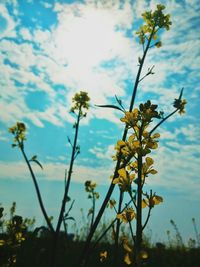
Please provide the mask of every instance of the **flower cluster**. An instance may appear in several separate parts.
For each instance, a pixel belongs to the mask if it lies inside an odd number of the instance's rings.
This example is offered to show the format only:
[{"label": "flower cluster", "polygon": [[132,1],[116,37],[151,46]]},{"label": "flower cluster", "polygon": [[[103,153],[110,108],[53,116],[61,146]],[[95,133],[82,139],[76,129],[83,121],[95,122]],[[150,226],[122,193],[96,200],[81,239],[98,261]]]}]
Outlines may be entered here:
[{"label": "flower cluster", "polygon": [[[155,41],[157,38],[157,34],[158,30],[164,28],[167,30],[169,30],[172,23],[170,20],[170,16],[169,14],[165,15],[163,12],[166,6],[158,4],[157,7],[157,8],[154,12],[150,11],[143,13],[142,16],[145,22],[145,24],[141,26],[139,31],[135,33],[138,35],[140,44],[144,44],[146,40],[148,40],[151,34],[153,33],[152,37]],[[159,47],[162,45],[160,41],[159,41],[155,44],[158,48]]]},{"label": "flower cluster", "polygon": [[[146,176],[147,178],[149,174],[153,174],[151,175],[157,174],[157,169],[156,171],[153,167],[154,160],[150,157],[146,157],[144,162],[142,164],[142,184],[144,184]],[[138,172],[138,163],[137,161],[133,161],[132,163],[131,161],[127,167],[128,170],[136,173],[135,174],[139,173]],[[137,183],[137,179],[134,179],[134,182]]]},{"label": "flower cluster", "polygon": [[99,197],[99,193],[95,191],[96,185],[97,187],[96,183],[93,182],[89,180],[85,182],[85,191],[89,193],[88,196],[88,198],[92,198],[94,197],[96,199],[100,198]]},{"label": "flower cluster", "polygon": [[26,131],[26,127],[24,123],[20,122],[17,122],[15,125],[9,128],[9,132],[14,135],[14,139],[13,142],[12,147],[19,146],[19,147],[23,147],[23,143],[26,139],[26,134],[25,136]]},{"label": "flower cluster", "polygon": [[88,93],[81,91],[79,92],[81,93],[76,93],[74,97],[73,96],[72,101],[74,104],[71,109],[70,111],[73,113],[75,113],[75,111],[80,111],[81,115],[81,116],[85,117],[86,115],[87,114],[82,112],[82,108],[87,109],[85,110],[89,109],[89,103],[90,99],[88,95]]},{"label": "flower cluster", "polygon": [[134,210],[132,209],[134,208],[129,207],[131,208],[127,208],[121,213],[117,214],[117,218],[122,220],[123,222],[128,223],[132,221],[132,220],[136,218],[136,214]]},{"label": "flower cluster", "polygon": [[124,122],[129,129],[133,129],[134,133],[130,135],[127,141],[119,140],[115,146],[116,154],[113,158],[114,160],[118,160],[120,156],[122,163],[127,164],[131,159],[131,158],[135,157],[140,154],[140,155],[145,156],[150,153],[152,149],[156,149],[158,146],[158,138],[161,136],[157,133],[151,134],[147,130],[147,128],[154,118],[160,118],[160,113],[156,110],[158,105],[153,105],[149,99],[146,103],[140,104],[139,109],[135,109],[131,112],[125,112],[125,114],[121,121]]},{"label": "flower cluster", "polygon": [[118,172],[119,176],[113,180],[114,185],[115,184],[118,184],[120,187],[122,191],[128,191],[128,193],[131,189],[131,186],[132,182],[135,177],[135,173],[128,172],[125,168],[121,168],[123,169],[119,169]]},{"label": "flower cluster", "polygon": [[147,197],[142,200],[142,208],[143,208],[147,207],[152,208],[156,205],[158,205],[163,202],[163,198],[162,197],[155,194],[154,195],[150,195],[150,197],[148,194],[145,194],[146,196]]},{"label": "flower cluster", "polygon": [[137,129],[141,127],[142,124],[144,126],[142,127],[147,127],[154,117],[155,118],[159,118],[161,117],[159,112],[155,109],[157,109],[157,105],[152,104],[150,100],[149,99],[146,103],[142,104],[139,105],[139,109],[135,108],[132,112],[125,112],[125,116],[120,120],[126,124],[128,128],[133,128]]},{"label": "flower cluster", "polygon": [[115,147],[116,153],[113,157],[114,160],[118,160],[120,157],[121,163],[121,167],[118,171],[118,176],[113,179],[113,184],[118,184],[122,191],[131,192],[131,187],[133,180],[136,184],[138,179],[135,179],[135,176],[138,172],[138,156],[146,157],[141,167],[142,171],[142,184],[144,184],[146,178],[150,174],[156,174],[157,172],[153,167],[154,160],[146,155],[158,147],[158,138],[161,136],[157,133],[152,134],[152,133],[146,130],[154,118],[160,118],[160,114],[157,110],[157,105],[152,104],[149,100],[146,103],[140,104],[139,109],[135,109],[131,112],[125,112],[125,114],[121,121],[124,122],[129,129],[132,129],[133,133],[130,135],[126,141],[120,140],[117,143]]},{"label": "flower cluster", "polygon": [[128,236],[123,235],[121,239],[123,248],[125,252],[124,259],[124,263],[128,265],[130,265],[132,262],[133,246],[131,246],[131,245],[127,237]]},{"label": "flower cluster", "polygon": [[3,264],[0,266],[15,266],[15,265],[17,261],[17,254],[21,247],[23,242],[26,240],[27,234],[27,230],[29,225],[33,224],[35,220],[25,219],[18,215],[15,215],[16,204],[15,201],[10,209],[10,219],[6,219],[6,214],[4,214],[4,208],[0,206],[0,225],[2,229],[2,233],[0,240],[0,247],[2,247],[9,251],[9,253],[4,255],[2,253],[1,263]]},{"label": "flower cluster", "polygon": [[184,114],[185,112],[185,106],[187,103],[187,102],[184,98],[183,100],[181,99],[175,99],[173,105],[173,106],[179,110],[180,111],[178,111],[180,115]]}]

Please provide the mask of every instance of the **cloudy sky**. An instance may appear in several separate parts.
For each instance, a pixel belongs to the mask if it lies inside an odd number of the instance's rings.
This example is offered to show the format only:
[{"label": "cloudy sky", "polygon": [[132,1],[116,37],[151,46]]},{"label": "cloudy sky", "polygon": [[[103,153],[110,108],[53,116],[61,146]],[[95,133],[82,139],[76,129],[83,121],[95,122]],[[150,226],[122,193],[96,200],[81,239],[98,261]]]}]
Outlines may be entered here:
[{"label": "cloudy sky", "polygon": [[[18,121],[26,123],[28,129],[26,149],[29,158],[36,153],[44,168],[43,172],[38,166],[34,166],[44,197],[48,212],[56,217],[63,191],[63,176],[68,165],[71,150],[66,137],[73,138],[73,126],[74,118],[69,112],[73,95],[81,90],[88,92],[91,99],[88,115],[81,123],[79,141],[81,153],[76,162],[70,196],[75,199],[75,207],[74,216],[79,216],[79,208],[87,208],[90,204],[83,190],[84,181],[90,179],[98,183],[101,194],[100,203],[110,182],[109,178],[113,171],[114,165],[111,157],[114,153],[114,145],[121,137],[123,126],[120,120],[122,114],[116,110],[97,108],[95,104],[115,104],[115,94],[123,101],[123,105],[128,109],[134,81],[138,67],[138,57],[142,55],[142,49],[135,34],[142,22],[140,13],[156,8],[157,1],[123,0],[104,1],[92,0],[79,1],[67,0],[0,0],[0,7],[0,185],[0,202],[7,207],[15,200],[18,205],[18,211],[29,217],[36,216],[40,222],[41,215],[31,179],[19,150],[11,148],[12,139],[7,129]],[[163,205],[154,210],[149,227],[157,239],[165,238],[167,229],[172,230],[169,222],[170,218],[176,221],[184,238],[194,237],[191,219],[195,216],[200,230],[200,218],[199,214],[200,196],[199,158],[200,145],[199,138],[200,130],[199,107],[200,102],[199,73],[200,60],[199,53],[200,42],[199,21],[200,4],[198,0],[166,1],[159,0],[161,4],[165,4],[167,13],[171,14],[172,26],[170,31],[162,32],[160,36],[163,46],[159,49],[151,47],[145,63],[143,74],[154,65],[154,75],[149,76],[141,82],[137,95],[136,106],[141,102],[151,99],[166,114],[173,110],[172,101],[179,96],[180,88],[184,87],[184,97],[188,102],[185,115],[181,116],[177,114],[160,128],[161,140],[154,156],[157,175],[150,177],[147,183],[147,190],[151,188],[164,197]]]}]

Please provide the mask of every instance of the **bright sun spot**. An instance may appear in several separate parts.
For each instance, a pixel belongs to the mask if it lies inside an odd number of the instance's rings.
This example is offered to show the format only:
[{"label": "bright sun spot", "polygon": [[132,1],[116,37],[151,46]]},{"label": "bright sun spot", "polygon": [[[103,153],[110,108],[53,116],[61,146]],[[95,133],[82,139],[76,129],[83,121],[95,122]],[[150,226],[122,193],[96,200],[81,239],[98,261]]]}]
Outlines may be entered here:
[{"label": "bright sun spot", "polygon": [[108,60],[115,56],[118,50],[122,48],[123,43],[121,39],[122,39],[122,33],[115,31],[115,24],[113,20],[112,13],[108,11],[104,10],[99,10],[90,8],[81,16],[66,16],[62,22],[56,30],[55,35],[55,43],[57,52],[57,56],[66,58],[68,64],[76,65],[79,69],[81,67],[88,68],[93,67],[99,64],[103,60]]}]

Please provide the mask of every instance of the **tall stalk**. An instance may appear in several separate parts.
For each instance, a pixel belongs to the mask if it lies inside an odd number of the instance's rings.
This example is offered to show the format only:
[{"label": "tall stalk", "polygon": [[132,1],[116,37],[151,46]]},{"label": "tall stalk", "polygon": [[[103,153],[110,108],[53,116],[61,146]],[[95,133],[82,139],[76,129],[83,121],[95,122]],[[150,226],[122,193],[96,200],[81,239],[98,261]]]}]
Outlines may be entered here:
[{"label": "tall stalk", "polygon": [[47,225],[53,235],[55,232],[55,231],[50,220],[48,216],[45,208],[43,202],[39,187],[37,181],[36,177],[35,176],[29,161],[27,157],[23,147],[20,148],[26,163],[28,167],[34,184],[37,196],[41,210],[47,224]]},{"label": "tall stalk", "polygon": [[32,168],[30,162],[33,161],[39,165],[42,169],[42,165],[38,162],[37,157],[38,156],[33,156],[32,159],[28,160],[27,156],[24,149],[24,142],[26,139],[26,128],[25,124],[21,122],[17,122],[13,127],[9,128],[9,132],[13,134],[14,136],[14,141],[12,145],[12,147],[14,147],[18,146],[22,154],[27,165],[33,181],[37,196],[39,204],[41,210],[48,227],[52,234],[56,233],[51,222],[48,216],[45,208],[43,202],[38,183]]},{"label": "tall stalk", "polygon": [[55,233],[53,242],[52,251],[51,256],[52,254],[50,266],[54,267],[56,260],[56,255],[57,247],[61,225],[64,217],[65,208],[68,197],[69,190],[73,171],[74,162],[77,156],[80,152],[79,146],[77,146],[78,135],[79,131],[80,120],[87,115],[85,114],[87,113],[83,113],[83,108],[87,109],[89,108],[88,101],[90,100],[87,94],[87,93],[81,91],[80,94],[76,94],[74,98],[73,97],[73,102],[75,102],[74,106],[71,108],[71,112],[74,113],[76,112],[74,111],[78,111],[77,118],[75,124],[74,123],[75,133],[73,143],[73,145],[70,140],[71,147],[72,145],[72,150],[69,169],[66,181],[65,187],[64,194],[59,215]]},{"label": "tall stalk", "polygon": [[[107,192],[106,196],[98,213],[95,220],[90,232],[85,243],[85,244],[78,266],[82,266],[85,267],[87,263],[87,259],[89,255],[90,244],[93,236],[101,219],[106,207],[109,200],[111,196],[115,186],[113,183],[114,177],[115,179],[118,175],[118,171],[120,167],[121,162],[121,158],[120,155],[116,165],[113,178],[113,179]],[[155,27],[153,27],[152,31],[142,57],[138,70],[136,78],[130,103],[129,108],[130,113],[133,109],[134,104],[138,87],[140,80],[141,73],[147,53],[149,49],[151,43],[152,37],[155,32]],[[128,130],[129,129],[125,126],[122,138],[123,141],[125,141],[127,136]],[[118,242],[118,237],[116,237],[115,239],[117,243]],[[121,204],[119,201],[119,206],[120,208]],[[117,248],[117,244],[116,243],[116,246]],[[122,199],[121,196],[120,199]],[[119,220],[118,223],[119,225]]]},{"label": "tall stalk", "polygon": [[[144,62],[149,48],[155,46],[160,47],[162,42],[157,42],[152,45],[151,44],[152,39],[157,39],[156,34],[159,29],[164,28],[168,30],[171,23],[169,20],[170,16],[169,15],[165,15],[161,12],[165,7],[162,5],[157,5],[157,9],[153,12],[146,12],[142,14],[144,18],[146,24],[140,28],[140,31],[136,33],[139,35],[140,42],[143,47],[143,54],[142,58],[139,58],[139,66],[134,86],[129,108],[129,112],[132,112],[134,104],[139,83],[146,75],[153,74],[150,70],[145,76],[141,78],[141,74]],[[77,266],[86,267],[88,261],[91,241],[98,225],[103,214],[114,189],[115,185],[114,186],[113,181],[118,175],[118,171],[120,167],[122,158],[120,154],[119,154],[116,165],[113,178],[105,198],[99,211],[97,215],[92,228],[88,236],[86,241]],[[126,124],[123,133],[122,140],[125,141],[127,136],[128,128]],[[118,210],[122,209],[121,208],[122,197],[120,195],[119,207],[118,205]],[[115,247],[118,247],[117,243],[118,241],[118,236],[115,239]],[[119,221],[118,221],[117,229],[119,230]],[[116,248],[116,254],[117,250]]]}]

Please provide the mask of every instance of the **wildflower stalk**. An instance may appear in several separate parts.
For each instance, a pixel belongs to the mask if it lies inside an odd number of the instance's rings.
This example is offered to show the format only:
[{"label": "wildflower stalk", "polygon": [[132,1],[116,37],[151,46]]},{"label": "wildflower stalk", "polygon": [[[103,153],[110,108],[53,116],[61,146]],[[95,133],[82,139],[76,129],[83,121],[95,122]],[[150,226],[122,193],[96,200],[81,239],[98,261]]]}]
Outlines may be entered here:
[{"label": "wildflower stalk", "polygon": [[65,209],[65,207],[67,200],[70,184],[72,175],[74,162],[77,150],[77,142],[79,127],[79,125],[81,117],[81,112],[82,106],[80,105],[77,118],[75,130],[74,142],[73,143],[72,151],[70,163],[65,189],[61,207],[58,222],[56,228],[56,233],[57,235],[60,230],[61,225]]},{"label": "wildflower stalk", "polygon": [[75,103],[73,107],[71,108],[71,112],[77,114],[74,112],[78,110],[77,119],[74,125],[75,131],[74,139],[72,147],[72,151],[71,156],[69,169],[68,173],[67,178],[65,178],[66,182],[65,187],[64,194],[58,219],[58,220],[54,237],[51,256],[52,254],[50,266],[53,267],[55,266],[56,253],[59,234],[62,222],[64,218],[64,216],[65,208],[68,197],[69,189],[71,181],[73,170],[74,162],[77,156],[80,152],[80,148],[77,145],[78,136],[80,121],[83,117],[86,117],[86,113],[83,113],[83,108],[88,109],[89,107],[88,101],[90,100],[90,99],[87,94],[87,93],[81,91],[79,94],[77,93],[72,100]]},{"label": "wildflower stalk", "polygon": [[[148,75],[146,75],[140,79],[141,74],[145,60],[145,59],[151,43],[153,35],[155,34],[155,32],[156,22],[152,29],[152,31],[150,35],[145,49],[144,50],[142,58],[140,60],[139,68],[137,74],[135,82],[133,89],[133,92],[129,108],[129,112],[131,112],[133,109],[134,104],[138,87],[139,83]],[[118,244],[117,244],[119,239],[120,223],[118,219],[116,229],[115,248],[115,255],[114,259],[116,259],[118,254]],[[124,193],[120,191],[119,201],[118,208],[118,213],[122,212],[121,211],[122,201],[121,193],[122,194]],[[122,140],[125,141],[127,136],[128,131],[128,127],[125,126],[124,132]],[[114,264],[114,266],[117,266],[117,259]],[[141,193],[139,190],[138,195],[142,194]],[[139,180],[139,177],[138,178]],[[138,186],[139,188],[139,185]]]},{"label": "wildflower stalk", "polygon": [[[92,250],[93,250],[105,235],[113,226],[114,224],[118,219],[116,218],[114,219],[113,219],[109,226],[105,229],[103,233],[96,239],[93,245]],[[130,200],[126,205],[126,207],[125,207],[120,211],[123,212],[127,206],[128,208],[130,204],[131,204],[132,200]],[[122,223],[120,220],[120,224]]]},{"label": "wildflower stalk", "polygon": [[[137,256],[139,253],[141,248],[142,238],[142,156],[140,153],[138,156],[138,161],[137,159],[138,165],[138,176],[137,193],[137,207],[136,212],[137,210],[136,225],[136,235],[135,250],[136,250],[134,255],[137,257]],[[141,130],[140,132],[140,144],[141,142]],[[139,267],[139,264],[136,259],[136,263]]]},{"label": "wildflower stalk", "polygon": [[99,199],[99,194],[96,190],[95,192],[96,185],[97,184],[93,182],[89,180],[85,182],[85,190],[88,194],[88,198],[92,200],[92,208],[89,209],[88,214],[88,218],[91,214],[91,218],[89,231],[90,233],[94,220],[94,218],[96,206],[96,200]]},{"label": "wildflower stalk", "polygon": [[96,202],[94,192],[92,192],[92,215],[91,219],[90,228],[91,229],[94,221],[95,209],[95,205],[96,207],[95,202]]},{"label": "wildflower stalk", "polygon": [[35,176],[29,161],[27,157],[23,147],[20,147],[21,151],[27,165],[31,175],[35,188],[36,192],[40,207],[46,222],[48,227],[53,235],[55,232],[55,231],[50,220],[48,216],[45,208],[43,202],[39,187],[37,181],[36,177]]},{"label": "wildflower stalk", "polygon": [[[148,213],[146,219],[146,220],[143,226],[142,227],[142,232],[144,230],[150,218],[151,212],[151,211],[153,207],[152,205],[149,205]],[[150,190],[150,199],[152,199],[152,190]]]},{"label": "wildflower stalk", "polygon": [[24,149],[24,142],[26,139],[26,134],[25,136],[26,131],[26,127],[24,123],[20,122],[17,122],[14,126],[9,128],[9,132],[14,135],[14,143],[13,141],[12,147],[18,147],[20,150],[28,167],[31,177],[33,181],[37,196],[39,202],[40,208],[44,217],[48,227],[52,234],[56,233],[51,222],[48,216],[45,208],[43,202],[39,187],[38,183],[33,170],[31,166],[30,162],[34,162],[37,163],[42,169],[42,166],[37,159],[37,156],[33,156],[29,161],[28,159]]},{"label": "wildflower stalk", "polygon": [[[83,267],[87,266],[87,259],[89,255],[90,245],[93,236],[99,223],[104,212],[108,202],[111,196],[115,186],[113,183],[114,178],[116,178],[117,177],[121,162],[121,155],[119,155],[119,157],[117,161],[114,173],[113,179],[108,190],[106,196],[98,213],[95,220],[90,232],[85,243],[80,259],[77,265]],[[155,32],[155,26],[154,26],[151,33],[147,44],[145,49],[141,60],[139,66],[136,78],[130,103],[129,107],[129,111],[130,113],[133,109],[134,104],[138,87],[140,79],[141,73],[147,53],[149,49],[152,38]],[[125,141],[128,133],[128,128],[126,125],[122,136],[122,140]],[[121,203],[119,201],[119,207],[121,207]],[[119,238],[116,238],[116,243],[118,239]]]},{"label": "wildflower stalk", "polygon": [[[120,227],[121,223],[119,219],[117,219],[115,234],[115,242],[114,257],[114,261],[113,266],[117,266],[119,262],[118,258],[119,256],[118,252],[119,246],[119,237]],[[124,193],[120,188],[119,204],[118,207],[118,214],[122,213],[121,212],[123,199]]]},{"label": "wildflower stalk", "polygon": [[200,247],[200,234],[198,232],[195,218],[192,218],[192,222],[195,234],[198,247]]}]

